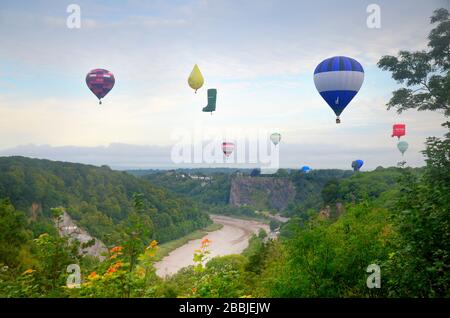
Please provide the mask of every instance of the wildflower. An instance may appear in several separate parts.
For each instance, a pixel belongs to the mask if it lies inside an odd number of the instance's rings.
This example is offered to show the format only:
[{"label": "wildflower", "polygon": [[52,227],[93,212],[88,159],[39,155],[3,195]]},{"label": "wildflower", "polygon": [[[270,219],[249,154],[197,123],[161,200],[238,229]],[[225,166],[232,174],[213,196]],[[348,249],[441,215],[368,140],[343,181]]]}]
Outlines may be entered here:
[{"label": "wildflower", "polygon": [[24,275],[30,274],[36,271],[34,270],[30,268],[31,269],[28,269],[21,274]]},{"label": "wildflower", "polygon": [[91,273],[90,273],[88,277],[89,279],[93,279],[97,277],[98,276],[96,272],[95,271]]},{"label": "wildflower", "polygon": [[156,240],[153,240],[150,244],[146,249],[152,249],[156,247],[158,243]]},{"label": "wildflower", "polygon": [[120,262],[117,262],[111,265],[108,269],[106,273],[107,274],[111,274],[117,272],[117,271],[123,264],[123,263],[119,261]]},{"label": "wildflower", "polygon": [[123,247],[121,246],[117,246],[113,247],[110,251],[112,253],[120,253],[123,249]]},{"label": "wildflower", "polygon": [[197,292],[197,288],[194,287],[191,289],[193,291],[191,292],[195,294]]},{"label": "wildflower", "polygon": [[204,238],[201,242],[201,244],[202,248],[207,247],[211,242],[208,238]]}]

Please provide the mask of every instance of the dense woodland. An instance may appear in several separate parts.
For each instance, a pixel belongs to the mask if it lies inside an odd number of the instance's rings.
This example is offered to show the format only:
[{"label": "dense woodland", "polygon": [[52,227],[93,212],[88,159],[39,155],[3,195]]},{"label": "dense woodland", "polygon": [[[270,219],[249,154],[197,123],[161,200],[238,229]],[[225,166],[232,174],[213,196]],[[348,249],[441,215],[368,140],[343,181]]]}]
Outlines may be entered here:
[{"label": "dense woodland", "polygon": [[[149,242],[153,239],[163,242],[177,238],[196,229],[206,226],[211,222],[207,215],[199,211],[191,201],[179,197],[142,179],[137,178],[123,172],[113,171],[106,166],[98,167],[69,163],[55,162],[18,157],[2,157],[0,161],[0,198],[8,198],[14,207],[23,211],[33,218],[32,226],[36,235],[41,233],[40,227],[47,227],[52,217],[50,210],[55,207],[64,207],[80,226],[85,227],[89,232],[109,245],[117,244],[120,239],[120,234],[128,225],[128,217],[133,210],[132,194],[137,193],[142,194],[145,211],[139,218],[149,226],[150,234],[142,239]],[[33,203],[40,205],[35,212],[31,213],[30,209]]]},{"label": "dense woodland", "polygon": [[[201,180],[171,181],[177,176],[160,173],[135,177],[129,174],[95,167],[14,157],[0,159],[0,196],[4,198],[0,203],[0,296],[5,297],[450,297],[450,131],[442,138],[428,137],[425,152],[426,166],[419,169],[408,168],[404,162],[393,168],[378,168],[371,172],[314,171],[309,174],[281,171],[276,177],[290,178],[297,187],[297,196],[287,211],[292,219],[281,227],[280,239],[267,241],[263,231],[253,237],[244,253],[209,259],[209,249],[214,243],[204,239],[193,257],[195,264],[166,279],[157,277],[153,265],[160,241],[168,240],[208,224],[208,215],[199,212],[199,208],[226,209],[229,174],[210,174],[211,182],[202,186]],[[431,18],[434,28],[429,37],[429,49],[421,52],[400,52],[398,56],[385,56],[377,63],[381,69],[391,72],[394,79],[405,86],[394,92],[388,106],[400,112],[410,109],[425,111],[442,111],[446,120],[450,114],[450,23],[448,10],[440,9]],[[57,235],[52,224],[53,217],[62,211],[57,206],[64,207],[81,225],[107,242],[110,247],[106,260],[102,262],[79,254],[77,245]],[[68,264],[79,264],[82,272],[81,288],[66,285]],[[368,275],[367,266],[377,264],[381,269],[381,288],[367,288],[366,283]],[[342,209],[326,217],[318,212],[328,206],[332,210],[336,203],[342,203]],[[40,203],[43,209],[35,216],[29,210],[32,203]],[[424,90],[417,90],[418,85],[424,85]],[[442,124],[449,129],[449,121]]]}]

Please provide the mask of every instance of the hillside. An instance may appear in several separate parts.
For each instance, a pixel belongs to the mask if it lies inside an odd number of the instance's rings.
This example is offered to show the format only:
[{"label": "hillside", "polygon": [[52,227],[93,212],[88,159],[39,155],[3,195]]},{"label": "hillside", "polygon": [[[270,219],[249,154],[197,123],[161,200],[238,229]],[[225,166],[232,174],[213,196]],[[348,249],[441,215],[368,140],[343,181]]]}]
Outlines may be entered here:
[{"label": "hillside", "polygon": [[[198,172],[194,169],[179,169],[146,174],[141,177],[157,185],[166,188],[176,193],[190,198],[209,210],[213,206],[215,207],[213,213],[221,213],[230,214],[232,209],[239,207],[240,213],[249,214],[252,208],[257,209],[268,209],[283,210],[283,213],[292,216],[296,214],[303,214],[309,209],[319,209],[323,204],[321,193],[323,187],[331,180],[339,180],[347,178],[353,174],[351,171],[334,169],[315,170],[307,174],[294,170],[280,169],[277,174],[266,176],[250,176],[251,170],[239,170],[232,174],[214,170]],[[275,194],[270,194],[266,199],[265,195],[273,190]],[[274,184],[272,180],[278,180]]]},{"label": "hillside", "polygon": [[143,196],[144,212],[139,218],[151,225],[151,233],[145,240],[156,239],[162,242],[177,238],[199,228],[207,225],[211,222],[206,214],[199,211],[189,199],[180,197],[154,185],[148,181],[123,172],[114,171],[106,166],[98,167],[88,165],[33,159],[22,157],[0,157],[0,198],[8,198],[16,208],[27,212],[31,220],[45,222],[51,218],[50,208],[64,206],[69,214],[79,226],[83,227],[92,235],[109,245],[119,240],[121,231],[127,227],[129,213],[133,210],[132,198],[134,193],[141,193]]}]

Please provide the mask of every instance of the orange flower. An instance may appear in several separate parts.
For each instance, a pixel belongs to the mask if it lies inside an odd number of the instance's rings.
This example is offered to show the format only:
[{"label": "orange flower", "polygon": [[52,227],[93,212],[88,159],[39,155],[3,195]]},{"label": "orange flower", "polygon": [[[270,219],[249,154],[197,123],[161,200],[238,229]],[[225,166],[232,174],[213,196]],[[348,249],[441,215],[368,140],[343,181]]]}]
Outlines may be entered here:
[{"label": "orange flower", "polygon": [[118,268],[120,268],[123,264],[123,263],[119,261],[120,262],[117,262],[113,264],[108,268],[107,273],[108,274],[110,274],[116,272]]},{"label": "orange flower", "polygon": [[36,271],[34,270],[30,268],[31,269],[28,269],[21,274],[24,275],[30,274]]},{"label": "orange flower", "polygon": [[192,293],[196,293],[197,292],[197,288],[193,287],[192,289]]},{"label": "orange flower", "polygon": [[97,277],[97,273],[94,271],[95,272],[90,273],[88,277],[89,279],[93,279]]},{"label": "orange flower", "polygon": [[115,246],[117,247],[113,247],[110,251],[112,253],[118,253],[122,251],[123,249],[123,247],[121,246]]},{"label": "orange flower", "polygon": [[117,258],[118,254],[115,254],[111,255],[110,259],[114,259]]},{"label": "orange flower", "polygon": [[208,238],[204,238],[201,242],[201,244],[202,248],[203,248],[209,245],[211,242]]}]

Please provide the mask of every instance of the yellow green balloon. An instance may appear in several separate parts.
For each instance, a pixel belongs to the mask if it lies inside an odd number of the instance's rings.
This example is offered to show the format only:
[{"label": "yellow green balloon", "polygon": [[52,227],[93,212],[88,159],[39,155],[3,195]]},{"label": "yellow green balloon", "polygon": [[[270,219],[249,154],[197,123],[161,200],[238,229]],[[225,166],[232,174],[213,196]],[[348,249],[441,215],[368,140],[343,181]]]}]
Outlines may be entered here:
[{"label": "yellow green balloon", "polygon": [[190,87],[196,91],[203,86],[204,82],[204,79],[197,64],[196,63],[188,79],[188,83]]}]

